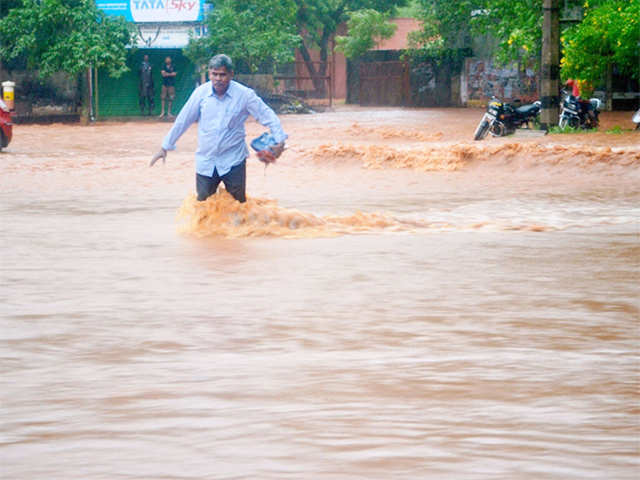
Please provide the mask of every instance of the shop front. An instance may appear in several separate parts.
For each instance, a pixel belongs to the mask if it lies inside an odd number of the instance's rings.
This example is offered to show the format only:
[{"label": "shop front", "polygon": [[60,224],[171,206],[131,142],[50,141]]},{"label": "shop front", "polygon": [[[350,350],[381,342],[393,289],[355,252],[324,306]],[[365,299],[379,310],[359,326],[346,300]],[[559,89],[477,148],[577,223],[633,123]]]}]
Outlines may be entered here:
[{"label": "shop front", "polygon": [[[97,5],[108,15],[122,15],[135,26],[135,36],[127,63],[130,70],[118,78],[110,77],[106,70],[99,70],[95,76],[94,95],[95,118],[131,117],[143,115],[140,106],[140,69],[144,56],[148,55],[152,68],[153,88],[153,108],[150,115],[158,115],[161,110],[162,67],[166,57],[170,57],[176,73],[175,82],[175,99],[172,106],[174,116],[184,104],[193,90],[201,80],[201,75],[196,67],[181,51],[188,44],[190,37],[199,38],[206,35],[206,28],[203,22],[207,5],[201,0],[96,0]],[[144,114],[148,116],[149,110],[145,107]]]}]

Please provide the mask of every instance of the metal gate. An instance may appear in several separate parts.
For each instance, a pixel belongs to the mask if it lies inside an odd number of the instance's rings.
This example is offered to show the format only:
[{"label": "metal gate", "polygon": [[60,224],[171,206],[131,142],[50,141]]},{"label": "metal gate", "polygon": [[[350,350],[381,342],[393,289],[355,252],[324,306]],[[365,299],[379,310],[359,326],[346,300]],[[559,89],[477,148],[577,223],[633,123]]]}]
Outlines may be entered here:
[{"label": "metal gate", "polygon": [[276,83],[276,93],[285,94],[290,94],[302,98],[308,103],[315,105],[321,105],[328,102],[330,108],[333,104],[333,94],[334,62],[309,62],[312,64],[316,74],[312,76],[309,71],[307,63],[303,61],[297,61],[290,64],[282,64],[278,66],[278,72],[272,77]]},{"label": "metal gate", "polygon": [[368,62],[360,64],[359,77],[359,104],[364,105],[393,106],[407,106],[409,103],[410,87],[409,74],[409,67],[407,62],[395,61],[387,61],[383,62]]}]

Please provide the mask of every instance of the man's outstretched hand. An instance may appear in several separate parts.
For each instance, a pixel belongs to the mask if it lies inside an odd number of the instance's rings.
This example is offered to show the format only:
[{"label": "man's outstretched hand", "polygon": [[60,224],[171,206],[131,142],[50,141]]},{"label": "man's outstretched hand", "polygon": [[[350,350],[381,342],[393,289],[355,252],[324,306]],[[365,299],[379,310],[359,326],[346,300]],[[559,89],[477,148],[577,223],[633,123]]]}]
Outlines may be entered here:
[{"label": "man's outstretched hand", "polygon": [[167,151],[165,149],[161,148],[152,158],[149,167],[153,166],[161,157],[164,165],[165,161],[166,162]]},{"label": "man's outstretched hand", "polygon": [[257,152],[257,155],[261,161],[267,164],[275,162],[277,158],[281,155],[284,149],[284,142],[279,143],[273,146],[269,149],[267,149]]}]

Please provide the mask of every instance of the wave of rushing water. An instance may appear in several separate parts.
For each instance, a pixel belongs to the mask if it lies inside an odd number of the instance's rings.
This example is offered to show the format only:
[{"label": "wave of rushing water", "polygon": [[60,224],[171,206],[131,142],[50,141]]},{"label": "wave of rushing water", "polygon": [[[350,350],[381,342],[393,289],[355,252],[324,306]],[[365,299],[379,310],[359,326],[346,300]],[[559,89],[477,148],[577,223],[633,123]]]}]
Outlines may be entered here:
[{"label": "wave of rushing water", "polygon": [[219,194],[212,196],[204,202],[198,202],[193,194],[185,199],[178,213],[180,232],[198,237],[219,236],[230,238],[247,237],[261,237],[310,238],[369,232],[415,232],[432,230],[439,231],[483,229],[545,231],[556,227],[533,224],[512,224],[507,221],[479,221],[471,224],[457,226],[444,221],[436,221],[430,222],[424,219],[411,219],[408,215],[403,219],[380,213],[367,213],[359,211],[351,215],[345,216],[330,215],[322,217],[292,209],[278,207],[275,200],[249,198],[243,205],[237,202],[223,190]]},{"label": "wave of rushing water", "polygon": [[[186,153],[172,152],[166,166],[149,169],[145,141],[162,137],[167,125],[144,124],[79,127],[25,127],[0,159],[1,276],[0,303],[0,470],[2,478],[126,479],[541,479],[636,479],[638,470],[638,340],[640,248],[638,237],[638,171],[633,148],[576,147],[437,144],[438,132],[409,129],[399,121],[380,127],[354,122],[353,116],[336,113],[317,119],[368,144],[340,138],[330,149],[324,142],[301,140],[265,175],[256,161],[248,163],[249,201],[241,206],[222,193],[200,204],[193,197],[192,137],[183,138]],[[323,131],[296,118],[284,121],[291,138],[318,137]],[[449,151],[461,168],[423,172],[423,166]],[[416,165],[399,168],[392,155],[412,150]],[[126,133],[131,145],[120,141],[115,155],[104,145]]]},{"label": "wave of rushing water", "polygon": [[368,168],[407,168],[422,171],[451,171],[460,170],[478,163],[489,162],[498,167],[513,164],[521,168],[550,167],[558,166],[596,169],[602,167],[600,171],[616,167],[637,169],[640,164],[640,151],[636,148],[619,148],[561,145],[546,145],[511,143],[502,143],[495,145],[470,145],[466,144],[450,145],[438,144],[418,147],[414,146],[401,148],[387,145],[359,145],[338,143],[340,144],[324,144],[311,149],[310,156],[320,163],[337,158],[344,159],[356,159],[363,162]]}]

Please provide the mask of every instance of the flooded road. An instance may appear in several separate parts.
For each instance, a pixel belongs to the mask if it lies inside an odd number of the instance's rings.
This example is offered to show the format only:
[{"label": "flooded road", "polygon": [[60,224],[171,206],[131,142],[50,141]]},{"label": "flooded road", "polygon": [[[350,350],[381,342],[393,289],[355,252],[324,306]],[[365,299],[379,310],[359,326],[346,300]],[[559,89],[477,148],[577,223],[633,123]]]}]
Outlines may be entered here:
[{"label": "flooded road", "polygon": [[[0,477],[10,479],[508,479],[636,479],[639,471],[640,151],[638,134],[608,135],[603,133],[470,141],[481,111],[365,109],[343,107],[325,114],[282,117],[290,145],[276,165],[264,169],[254,156],[248,162],[248,203],[240,206],[221,194],[200,205],[193,201],[195,128],[186,133],[164,166],[147,167],[169,123],[102,123],[92,126],[16,126],[12,145],[0,154],[1,289],[0,296]],[[249,139],[262,132],[260,125],[249,123]]]}]

